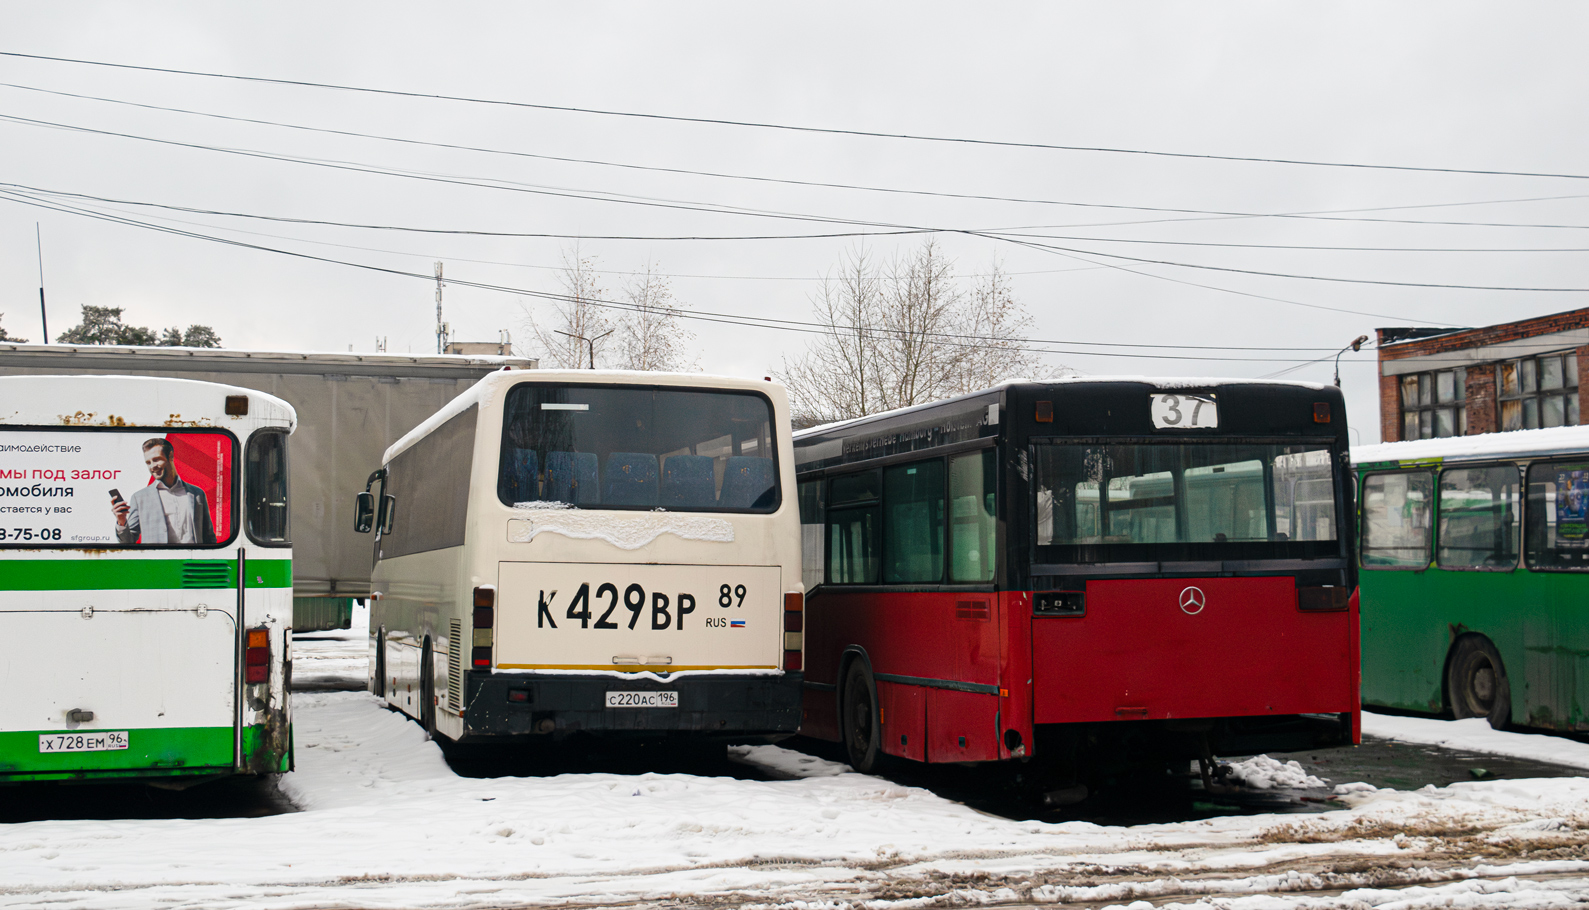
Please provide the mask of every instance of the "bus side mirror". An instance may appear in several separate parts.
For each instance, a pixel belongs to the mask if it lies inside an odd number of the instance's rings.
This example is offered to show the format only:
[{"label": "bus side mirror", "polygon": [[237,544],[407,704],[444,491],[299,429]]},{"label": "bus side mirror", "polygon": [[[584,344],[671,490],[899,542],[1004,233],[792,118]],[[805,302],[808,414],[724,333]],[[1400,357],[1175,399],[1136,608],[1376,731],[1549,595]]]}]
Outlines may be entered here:
[{"label": "bus side mirror", "polygon": [[369,490],[356,494],[355,515],[355,531],[360,534],[372,531],[375,507],[374,496]]},{"label": "bus side mirror", "polygon": [[396,501],[394,496],[386,493],[382,498],[380,514],[377,523],[382,535],[390,534],[394,526]]}]

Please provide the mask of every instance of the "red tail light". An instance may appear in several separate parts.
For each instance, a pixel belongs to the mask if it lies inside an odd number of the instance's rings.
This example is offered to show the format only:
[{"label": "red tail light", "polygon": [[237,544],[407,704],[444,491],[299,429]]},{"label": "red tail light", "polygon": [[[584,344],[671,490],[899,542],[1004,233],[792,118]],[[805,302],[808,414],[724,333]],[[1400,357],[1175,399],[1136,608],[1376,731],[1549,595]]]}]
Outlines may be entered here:
[{"label": "red tail light", "polygon": [[246,645],[244,658],[245,672],[245,683],[250,684],[268,683],[270,670],[270,644],[268,627],[247,630]]},{"label": "red tail light", "polygon": [[488,670],[492,664],[495,589],[491,586],[481,586],[473,589],[473,629],[471,657],[471,667]]},{"label": "red tail light", "polygon": [[784,670],[789,671],[800,671],[803,667],[803,594],[793,592],[785,593],[784,632]]}]

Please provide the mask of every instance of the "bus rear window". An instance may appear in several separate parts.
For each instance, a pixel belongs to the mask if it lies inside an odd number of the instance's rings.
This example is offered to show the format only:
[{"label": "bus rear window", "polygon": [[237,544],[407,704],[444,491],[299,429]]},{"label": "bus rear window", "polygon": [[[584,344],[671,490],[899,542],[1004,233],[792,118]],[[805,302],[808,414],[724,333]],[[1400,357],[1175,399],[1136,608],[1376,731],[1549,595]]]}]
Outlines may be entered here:
[{"label": "bus rear window", "polygon": [[507,398],[498,479],[499,500],[510,506],[558,505],[597,509],[752,512],[774,512],[780,504],[772,408],[767,398],[755,393],[614,386],[554,386],[529,383],[514,387]]},{"label": "bus rear window", "polygon": [[1033,447],[1036,543],[1039,548],[1064,548],[1041,555],[1047,562],[1090,562],[1120,559],[1295,558],[1339,555],[1335,472],[1326,446],[1217,443],[1167,443],[1163,444],[1046,444]]}]

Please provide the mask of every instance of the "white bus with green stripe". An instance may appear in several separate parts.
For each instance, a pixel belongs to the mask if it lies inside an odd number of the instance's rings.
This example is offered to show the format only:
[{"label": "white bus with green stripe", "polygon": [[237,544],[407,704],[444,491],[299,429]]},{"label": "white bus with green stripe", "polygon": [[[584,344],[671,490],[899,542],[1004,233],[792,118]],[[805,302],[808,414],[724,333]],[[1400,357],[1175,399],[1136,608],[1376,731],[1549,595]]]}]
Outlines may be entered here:
[{"label": "white bus with green stripe", "polygon": [[0,376],[0,640],[6,644],[0,673],[0,782],[145,779],[175,787],[217,777],[290,771],[292,760],[289,701],[292,578],[287,495],[287,439],[297,421],[291,405],[258,391],[198,381],[122,376]]}]

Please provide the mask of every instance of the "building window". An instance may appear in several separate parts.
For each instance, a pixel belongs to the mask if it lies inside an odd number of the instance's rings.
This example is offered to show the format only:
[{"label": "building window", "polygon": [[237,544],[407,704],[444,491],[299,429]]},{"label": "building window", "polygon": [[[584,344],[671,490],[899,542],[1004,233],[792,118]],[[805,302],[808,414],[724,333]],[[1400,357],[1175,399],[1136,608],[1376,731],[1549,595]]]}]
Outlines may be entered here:
[{"label": "building window", "polygon": [[1406,440],[1467,435],[1467,422],[1465,400],[1466,368],[1457,368],[1449,370],[1403,375],[1401,382],[1401,396],[1403,420],[1402,439]]},{"label": "building window", "polygon": [[1578,358],[1574,353],[1558,354],[1548,355],[1498,363],[1497,379],[1501,430],[1513,430],[1579,425]]}]

